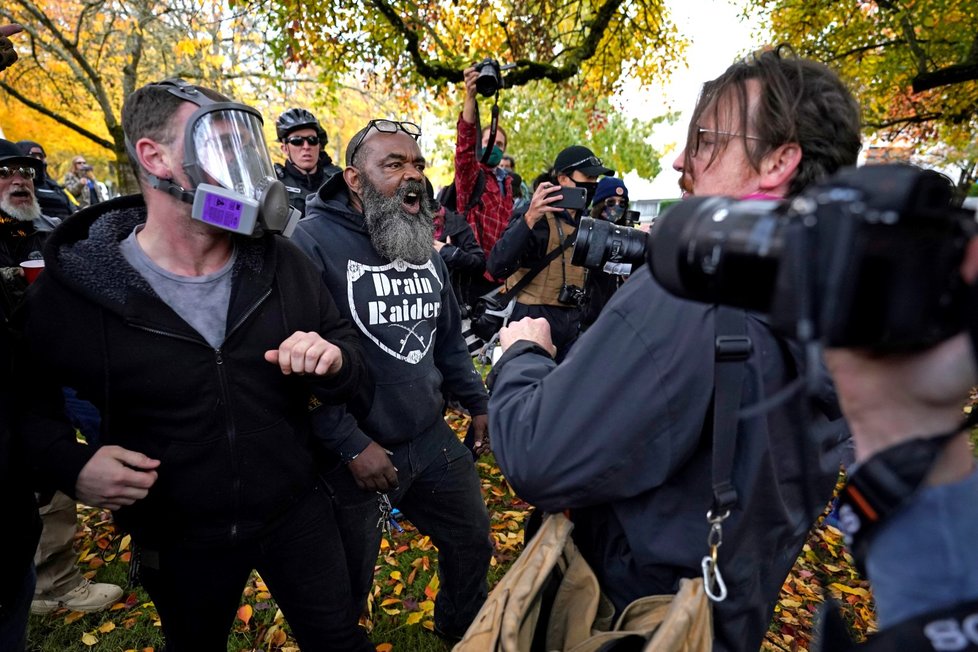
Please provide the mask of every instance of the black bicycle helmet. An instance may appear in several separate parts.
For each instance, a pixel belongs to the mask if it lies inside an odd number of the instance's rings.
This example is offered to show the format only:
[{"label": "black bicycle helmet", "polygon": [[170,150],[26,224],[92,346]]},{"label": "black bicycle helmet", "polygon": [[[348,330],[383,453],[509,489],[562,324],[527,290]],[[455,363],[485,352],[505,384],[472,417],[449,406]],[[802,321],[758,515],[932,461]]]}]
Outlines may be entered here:
[{"label": "black bicycle helmet", "polygon": [[314,128],[317,132],[323,144],[326,144],[327,140],[326,134],[314,114],[305,109],[299,108],[293,108],[284,112],[276,121],[276,133],[279,141],[283,142],[291,132],[303,128]]}]

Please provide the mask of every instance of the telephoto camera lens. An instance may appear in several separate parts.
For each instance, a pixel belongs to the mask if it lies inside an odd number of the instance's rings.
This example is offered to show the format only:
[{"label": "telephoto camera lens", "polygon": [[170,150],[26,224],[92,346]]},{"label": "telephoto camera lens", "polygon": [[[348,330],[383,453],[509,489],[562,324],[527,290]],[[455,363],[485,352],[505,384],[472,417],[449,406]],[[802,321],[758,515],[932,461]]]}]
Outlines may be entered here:
[{"label": "telephoto camera lens", "polygon": [[651,247],[648,256],[652,273],[663,287],[677,296],[707,303],[720,303],[765,312],[769,308],[777,277],[779,258],[784,247],[780,202],[768,200],[751,200],[739,201],[725,197],[692,197],[673,205],[656,220],[650,230]]},{"label": "telephoto camera lens", "polygon": [[582,217],[572,251],[571,264],[589,269],[602,269],[606,263],[630,263],[636,266],[645,262],[648,237],[646,233],[637,229],[621,226],[604,220]]}]

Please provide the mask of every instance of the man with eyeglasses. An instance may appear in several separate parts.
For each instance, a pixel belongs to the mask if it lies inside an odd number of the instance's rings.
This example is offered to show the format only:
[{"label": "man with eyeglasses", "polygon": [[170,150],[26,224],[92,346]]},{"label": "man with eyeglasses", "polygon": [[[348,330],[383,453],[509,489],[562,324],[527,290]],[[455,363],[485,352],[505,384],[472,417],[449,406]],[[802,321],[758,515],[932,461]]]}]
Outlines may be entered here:
[{"label": "man with eyeglasses", "polygon": [[[641,596],[675,592],[681,578],[702,578],[711,525],[705,516],[713,503],[713,400],[716,391],[736,399],[734,412],[764,400],[805,373],[806,361],[796,345],[771,331],[762,315],[729,309],[751,341],[740,382],[717,381],[716,338],[724,334],[717,307],[669,296],[645,266],[635,271],[560,365],[555,365],[548,323],[538,318],[511,323],[499,333],[505,351],[491,373],[490,420],[496,458],[518,495],[541,509],[553,512],[569,509],[575,525],[574,539],[617,611]],[[788,197],[843,166],[855,164],[860,145],[859,106],[835,74],[824,66],[775,49],[738,62],[704,86],[691,121],[686,146],[675,162],[684,192],[695,195],[727,194],[739,197]],[[816,426],[806,436],[803,397],[794,395],[758,417],[735,419],[735,447],[729,458],[736,506],[723,524],[718,561],[729,595],[713,605],[714,650],[754,652],[760,648],[783,582],[803,546],[808,531],[831,496],[848,435],[827,379],[819,395],[810,398]]]},{"label": "man with eyeglasses", "polygon": [[47,236],[61,221],[43,215],[35,193],[34,181],[43,175],[43,164],[37,159],[23,155],[19,147],[10,141],[0,139],[0,277],[2,284],[4,314],[10,315],[13,309],[21,303],[27,284],[20,263],[29,259],[42,259],[42,246]]},{"label": "man with eyeglasses", "polygon": [[43,165],[43,174],[34,180],[35,192],[43,214],[63,220],[75,212],[77,208],[77,201],[70,197],[63,187],[54,180],[48,173],[46,152],[38,142],[24,140],[17,143],[25,155],[38,159]]},{"label": "man with eyeglasses", "polygon": [[285,165],[275,164],[275,174],[285,185],[289,195],[289,203],[304,215],[307,196],[315,192],[329,176],[342,170],[332,162],[325,150],[328,139],[316,116],[306,109],[292,108],[283,113],[276,122],[276,134],[286,159]]},{"label": "man with eyeglasses", "polygon": [[477,451],[482,452],[487,442],[487,392],[460,331],[461,317],[445,263],[433,247],[434,222],[425,184],[425,161],[418,143],[421,128],[410,122],[372,120],[349,141],[344,172],[331,177],[309,201],[307,217],[299,222],[293,240],[318,265],[341,311],[360,331],[376,390],[354,402],[348,414],[337,408],[334,415],[348,435],[325,462],[324,478],[333,492],[352,581],[354,608],[362,612],[370,588],[383,528],[388,526],[392,504],[437,545],[441,585],[434,612],[435,632],[452,640],[461,637],[487,596],[486,575],[491,554],[488,517],[472,455],[443,420],[444,394],[452,394],[472,416]]},{"label": "man with eyeglasses", "polygon": [[[504,291],[513,288],[526,274],[535,274],[515,298],[516,303],[511,317],[513,321],[526,317],[543,318],[549,323],[558,362],[563,360],[579,335],[585,273],[583,268],[572,265],[570,249],[581,217],[594,196],[599,177],[615,175],[589,148],[579,145],[565,148],[556,157],[548,179],[538,185],[528,205],[515,213],[487,260],[487,269],[495,278],[506,278]],[[584,205],[574,208],[563,208],[556,206],[564,198],[560,188],[579,188],[585,191]]]}]

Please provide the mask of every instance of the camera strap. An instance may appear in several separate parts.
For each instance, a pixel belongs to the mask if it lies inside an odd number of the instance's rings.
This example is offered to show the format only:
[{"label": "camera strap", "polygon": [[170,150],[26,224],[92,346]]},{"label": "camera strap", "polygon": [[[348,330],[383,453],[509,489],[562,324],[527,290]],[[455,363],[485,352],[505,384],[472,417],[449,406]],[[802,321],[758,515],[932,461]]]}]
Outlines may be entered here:
[{"label": "camera strap", "polygon": [[482,131],[479,114],[478,104],[476,101],[475,112],[475,126],[476,138],[475,142],[477,157],[480,163],[487,165],[495,142],[498,126],[498,117],[499,113],[498,100],[498,91],[493,97],[493,104],[491,108],[491,115],[487,145],[483,148],[481,144],[481,133]]},{"label": "camera strap", "polygon": [[960,426],[949,432],[913,439],[881,451],[853,469],[839,497],[839,518],[858,570],[865,576],[865,561],[869,545],[881,522],[904,505],[919,489],[937,457],[949,441],[964,429],[973,427],[978,420],[978,411],[973,411]]},{"label": "camera strap", "polygon": [[718,603],[726,598],[727,592],[718,563],[718,550],[722,542],[722,524],[737,504],[738,496],[732,482],[732,472],[735,455],[738,418],[737,413],[740,406],[747,361],[752,351],[752,343],[746,332],[746,313],[742,310],[716,304],[714,311],[715,353],[714,376],[712,465],[712,481],[713,503],[706,516],[710,526],[707,542],[710,552],[701,562],[705,590],[710,599]]},{"label": "camera strap", "polygon": [[515,298],[525,289],[534,278],[554,260],[570,247],[576,237],[577,229],[567,237],[563,239],[561,243],[547,254],[545,258],[532,268],[511,288],[504,290],[500,288],[492,292],[494,293],[498,292],[504,295],[509,295]]}]

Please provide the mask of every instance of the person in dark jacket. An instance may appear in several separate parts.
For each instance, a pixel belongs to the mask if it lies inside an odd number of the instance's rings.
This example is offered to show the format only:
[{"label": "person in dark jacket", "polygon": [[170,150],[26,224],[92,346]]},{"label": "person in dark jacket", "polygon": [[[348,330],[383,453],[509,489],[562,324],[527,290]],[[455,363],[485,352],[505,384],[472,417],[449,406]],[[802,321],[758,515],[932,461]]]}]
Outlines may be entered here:
[{"label": "person in dark jacket", "polygon": [[[100,447],[85,447],[64,439],[36,442],[53,461],[53,477],[77,477],[78,497],[110,503],[119,526],[133,535],[141,581],[159,611],[168,650],[223,649],[248,574],[256,568],[269,586],[300,645],[306,649],[373,650],[350,608],[344,557],[330,503],[318,481],[310,440],[316,435],[328,446],[341,445],[334,430],[312,427],[325,413],[321,406],[340,403],[359,391],[366,376],[356,333],[341,316],[315,267],[290,243],[270,231],[287,210],[264,145],[258,112],[213,92],[176,79],[143,86],[126,99],[122,120],[143,195],[118,198],[78,213],[50,238],[45,248],[46,267],[29,296],[27,331],[38,368],[92,402],[103,415]],[[239,206],[257,206],[260,231],[250,236],[225,230],[241,226],[220,198],[244,190]],[[202,134],[200,150],[184,150],[187,132]],[[215,197],[215,185],[231,177],[240,181]],[[238,149],[236,143],[254,143],[258,146]],[[134,485],[145,494],[132,499]]]},{"label": "person in dark jacket", "polygon": [[61,221],[42,214],[35,192],[34,180],[43,176],[43,164],[34,158],[23,155],[19,147],[10,141],[0,139],[0,232],[0,299],[4,313],[10,316],[22,302],[28,284],[20,264],[28,260],[40,260],[45,239]]},{"label": "person in dark jacket", "polygon": [[485,268],[485,255],[475,238],[470,226],[466,221],[464,216],[443,206],[436,200],[430,181],[426,178],[426,190],[435,226],[433,246],[441,257],[449,271],[456,297],[464,316],[466,299],[461,286],[464,277],[480,276]]},{"label": "person in dark jacket", "polygon": [[[42,263],[42,249],[46,240],[60,220],[42,215],[32,182],[43,175],[43,164],[39,159],[22,154],[20,148],[7,140],[0,140],[0,281],[4,314],[13,315],[23,302],[28,283],[21,265],[27,261]],[[36,594],[30,610],[34,613],[48,613],[62,607],[77,611],[90,612],[107,608],[122,595],[122,589],[114,584],[88,582],[78,570],[73,543],[77,528],[76,502],[60,491],[46,497],[41,506],[43,526],[42,538],[35,557],[36,573]]]},{"label": "person in dark jacket", "polygon": [[[0,362],[3,372],[0,378],[0,493],[4,498],[10,530],[19,533],[9,544],[6,552],[0,559],[0,574],[5,580],[0,583],[0,649],[20,652],[25,646],[29,607],[34,588],[33,554],[39,538],[41,527],[27,465],[14,434],[16,426],[15,408],[23,403],[13,393],[20,386],[11,363],[14,346],[13,337],[8,328],[9,315],[0,305]],[[17,61],[17,54],[9,37],[21,31],[21,25],[0,25],[0,71]]]},{"label": "person in dark jacket", "polygon": [[[439,550],[438,570],[441,583],[434,614],[435,631],[451,638],[461,637],[487,596],[486,574],[491,554],[488,517],[472,457],[443,419],[444,391],[450,392],[472,416],[477,447],[481,453],[485,444],[487,392],[460,333],[461,318],[444,261],[432,248],[434,226],[424,184],[424,160],[417,142],[421,130],[413,123],[373,120],[352,139],[343,175],[334,175],[309,202],[307,218],[300,221],[293,238],[321,270],[343,314],[356,324],[365,339],[367,363],[377,383],[376,392],[361,396],[351,413],[337,416],[351,435],[339,451],[347,464],[329,473],[327,481],[335,491],[354,589],[353,598],[356,610],[363,610],[378,553],[384,514],[378,512],[378,492],[384,493],[422,533],[429,535]],[[363,506],[373,507],[373,514],[365,514]]]},{"label": "person in dark jacket", "polygon": [[47,172],[47,159],[45,150],[38,142],[23,140],[17,143],[24,154],[37,159],[43,163],[42,175],[34,180],[35,192],[43,214],[47,216],[64,220],[77,210],[77,202],[71,199],[62,185],[57,183]]},{"label": "person in dark jacket", "polygon": [[[631,263],[608,263],[601,269],[588,269],[585,273],[585,297],[580,324],[581,331],[586,330],[598,317],[601,311],[613,295],[623,284],[632,270]],[[605,177],[598,182],[590,214],[591,218],[608,221],[617,224],[623,224],[629,204],[628,190],[623,181],[614,177]]]},{"label": "person in dark jacket", "polygon": [[[515,212],[505,231],[490,254],[487,263],[488,273],[497,278],[505,278],[505,288],[510,289],[535,267],[544,263],[549,254],[573,238],[584,210],[568,210],[551,205],[561,199],[560,188],[583,188],[587,191],[586,204],[590,204],[600,175],[615,175],[585,146],[570,146],[558,153],[547,180],[537,186],[529,204],[523,209]],[[571,264],[571,250],[568,244],[557,257],[549,262],[515,298],[516,302],[511,319],[516,320],[528,316],[546,318],[550,324],[553,340],[557,347],[557,361],[563,360],[579,335],[585,271]]]},{"label": "person in dark jacket", "polygon": [[[545,511],[571,510],[575,542],[597,575],[602,589],[619,611],[640,596],[676,592],[680,578],[702,578],[711,525],[705,516],[713,503],[711,460],[717,306],[682,300],[665,292],[645,265],[628,279],[562,364],[555,366],[547,321],[527,318],[503,328],[499,339],[505,351],[491,373],[490,420],[496,458],[517,494]],[[704,88],[690,124],[686,148],[675,161],[686,194],[781,197],[793,195],[806,185],[856,161],[860,145],[859,107],[835,74],[822,65],[772,50],[735,64]],[[718,564],[730,595],[722,602],[713,602],[714,650],[756,652],[761,645],[783,582],[801,550],[808,531],[832,495],[848,435],[824,369],[816,419],[821,427],[806,431],[798,395],[758,417],[738,421],[731,479],[738,500],[722,527]],[[805,373],[806,364],[796,345],[775,334],[762,316],[738,310],[752,345],[741,389],[741,407],[756,404]],[[601,383],[580,382],[598,376]]]},{"label": "person in dark jacket", "polygon": [[286,160],[284,165],[275,164],[276,176],[284,183],[289,194],[289,204],[304,214],[307,196],[316,192],[325,180],[333,174],[341,171],[324,150],[328,140],[327,135],[315,115],[305,109],[293,108],[284,112],[276,122],[276,133]]}]

